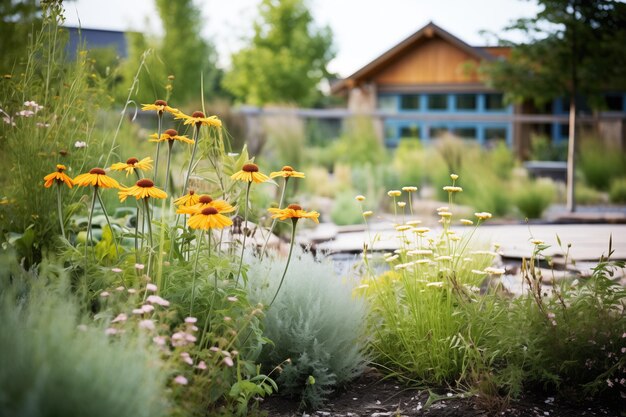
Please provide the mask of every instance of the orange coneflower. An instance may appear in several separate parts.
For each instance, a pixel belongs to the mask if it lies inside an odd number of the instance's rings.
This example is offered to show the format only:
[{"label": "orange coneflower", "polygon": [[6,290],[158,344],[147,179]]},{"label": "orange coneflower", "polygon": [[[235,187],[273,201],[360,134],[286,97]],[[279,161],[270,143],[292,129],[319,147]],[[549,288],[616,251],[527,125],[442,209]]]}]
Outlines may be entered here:
[{"label": "orange coneflower", "polygon": [[153,198],[164,199],[168,196],[165,192],[156,187],[152,181],[148,179],[142,179],[137,181],[135,185],[131,187],[126,188],[122,188],[118,193],[121,202],[125,201],[127,197],[132,196],[138,200],[146,198]]},{"label": "orange coneflower", "polygon": [[53,183],[61,184],[65,183],[69,188],[72,188],[75,182],[66,174],[63,172],[67,169],[65,165],[57,164],[56,167],[57,171],[54,172],[45,176],[44,179],[45,182],[44,185],[47,188],[51,187]]},{"label": "orange coneflower", "polygon": [[185,114],[180,111],[176,113],[175,118],[184,120],[184,125],[193,125],[199,128],[201,126],[218,127],[218,128],[222,126],[222,122],[216,115],[205,117],[205,114],[200,111],[193,112],[191,116]]},{"label": "orange coneflower", "polygon": [[188,226],[193,229],[200,229],[204,230],[213,229],[220,229],[232,225],[232,220],[222,214],[214,207],[207,207],[198,212],[198,213],[191,216],[188,222]]},{"label": "orange coneflower", "polygon": [[130,157],[125,163],[123,162],[115,163],[109,168],[114,171],[126,171],[126,176],[135,172],[135,170],[139,170],[146,171],[152,169],[152,158],[148,157],[139,160],[134,157]]},{"label": "orange coneflower", "polygon": [[235,211],[235,207],[223,200],[213,200],[209,195],[203,195],[198,198],[198,203],[192,206],[182,206],[178,208],[177,213],[180,214],[189,214],[194,215],[206,208],[211,207],[215,208],[220,213],[229,213]]},{"label": "orange coneflower", "polygon": [[283,209],[273,208],[268,209],[269,212],[272,213],[272,218],[276,218],[280,220],[293,219],[291,220],[296,221],[301,218],[307,218],[312,220],[317,223],[319,223],[318,216],[319,218],[319,213],[315,211],[308,212],[302,209],[301,205],[294,204],[290,204],[287,208]]},{"label": "orange coneflower", "polygon": [[150,135],[150,142],[166,142],[164,141],[171,142],[178,141],[190,144],[194,144],[194,140],[190,139],[184,135],[182,136],[178,135],[178,132],[174,129],[168,129],[162,133],[159,138],[158,134],[154,134]]},{"label": "orange coneflower", "polygon": [[260,172],[258,166],[252,162],[247,164],[243,165],[242,169],[231,176],[232,179],[246,182],[251,183],[251,182],[260,183],[267,181],[269,178],[268,176]]},{"label": "orange coneflower", "polygon": [[152,104],[142,104],[141,111],[157,111],[160,117],[165,111],[176,116],[179,112],[179,110],[168,106],[166,101],[162,100],[157,100]]},{"label": "orange coneflower", "polygon": [[114,179],[106,175],[106,171],[101,168],[93,168],[87,173],[81,174],[75,177],[73,181],[75,185],[80,186],[93,186],[103,188],[120,188],[119,183]]},{"label": "orange coneflower", "polygon": [[188,193],[174,200],[174,204],[177,206],[187,206],[187,207],[195,205],[199,203],[200,195],[196,194],[194,190],[190,190]]},{"label": "orange coneflower", "polygon": [[305,176],[303,172],[299,172],[294,170],[291,166],[283,166],[281,170],[280,171],[272,172],[270,174],[270,178],[281,177],[288,178],[292,177],[297,178],[304,178]]}]

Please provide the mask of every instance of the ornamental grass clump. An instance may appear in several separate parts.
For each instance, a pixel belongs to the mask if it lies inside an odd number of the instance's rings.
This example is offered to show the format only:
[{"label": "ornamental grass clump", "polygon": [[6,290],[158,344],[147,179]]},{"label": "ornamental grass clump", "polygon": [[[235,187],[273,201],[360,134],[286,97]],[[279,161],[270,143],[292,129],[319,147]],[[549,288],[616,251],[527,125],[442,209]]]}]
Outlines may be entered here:
[{"label": "ornamental grass clump", "polygon": [[[367,310],[365,301],[352,295],[354,286],[336,275],[333,263],[326,259],[316,258],[308,252],[297,251],[289,264],[289,278],[283,282],[280,275],[287,266],[287,261],[279,258],[274,254],[268,254],[266,263],[252,263],[249,272],[249,292],[251,298],[267,306],[275,296],[274,304],[267,310],[262,322],[264,334],[272,343],[265,346],[259,358],[265,369],[272,369],[279,364],[282,369],[276,378],[280,393],[299,399],[303,407],[316,408],[326,402],[332,392],[360,375],[366,362],[365,347],[365,318]],[[283,287],[275,298],[281,283]]]}]

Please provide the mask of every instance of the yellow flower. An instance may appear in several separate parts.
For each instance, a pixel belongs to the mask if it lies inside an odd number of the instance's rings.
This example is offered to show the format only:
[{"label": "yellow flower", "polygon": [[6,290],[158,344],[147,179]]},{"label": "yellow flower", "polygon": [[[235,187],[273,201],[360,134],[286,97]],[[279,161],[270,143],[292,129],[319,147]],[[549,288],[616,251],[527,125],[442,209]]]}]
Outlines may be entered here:
[{"label": "yellow flower", "polygon": [[460,219],[460,223],[464,225],[473,225],[473,221],[468,219]]},{"label": "yellow flower", "polygon": [[456,181],[459,177],[459,175],[455,174],[450,174],[450,178],[454,181]]},{"label": "yellow flower", "polygon": [[268,209],[269,212],[272,213],[272,218],[276,218],[280,220],[293,219],[296,221],[301,218],[308,218],[312,220],[317,223],[319,223],[318,216],[319,218],[319,213],[312,211],[308,212],[302,209],[302,207],[296,204],[290,204],[286,209],[272,208]]},{"label": "yellow flower", "polygon": [[546,243],[542,240],[538,239],[535,239],[531,240],[531,243],[535,245],[543,245]]},{"label": "yellow flower", "polygon": [[114,171],[126,171],[126,176],[135,172],[135,169],[146,171],[152,169],[152,160],[149,156],[141,160],[141,161],[134,157],[128,159],[125,163],[122,162],[113,164],[110,169]]},{"label": "yellow flower", "polygon": [[72,188],[74,184],[73,180],[66,174],[64,172],[67,168],[61,164],[57,164],[56,167],[57,171],[47,175],[44,178],[45,184],[43,185],[47,188],[51,187],[54,182],[59,184],[64,183],[70,188]]},{"label": "yellow flower", "polygon": [[225,216],[219,213],[217,209],[213,207],[207,207],[190,217],[187,223],[190,228],[195,229],[201,229],[205,230],[210,229],[220,229],[232,225],[232,220]]},{"label": "yellow flower", "polygon": [[114,179],[106,175],[105,169],[100,168],[93,168],[87,173],[81,174],[76,177],[73,181],[75,185],[82,186],[92,186],[104,188],[120,188],[120,184]]},{"label": "yellow flower", "polygon": [[152,181],[148,179],[140,179],[134,186],[127,188],[122,188],[118,193],[119,198],[121,202],[125,202],[126,198],[132,196],[136,198],[137,200],[150,197],[159,199],[163,199],[167,198],[167,194],[162,190],[156,187]]},{"label": "yellow flower", "polygon": [[190,190],[187,194],[173,201],[176,206],[187,206],[187,207],[195,205],[199,203],[200,196],[196,194],[194,190]]},{"label": "yellow flower", "polygon": [[406,202],[397,202],[398,207],[403,208],[406,206]]},{"label": "yellow flower", "polygon": [[193,125],[197,127],[204,126],[222,127],[222,123],[217,116],[214,115],[209,117],[205,117],[204,113],[200,111],[196,111],[190,116],[183,113],[179,111],[175,114],[175,118],[184,120],[184,125]]},{"label": "yellow flower", "polygon": [[391,190],[386,194],[391,197],[399,197],[401,195],[401,191],[397,190]]},{"label": "yellow flower", "polygon": [[365,211],[361,214],[365,217],[368,217],[373,215],[373,211],[369,210],[367,211]]},{"label": "yellow flower", "polygon": [[488,212],[477,212],[479,213],[474,213],[476,217],[480,220],[484,220],[489,219],[492,217],[492,214]]},{"label": "yellow flower", "polygon": [[355,200],[361,202],[365,200],[366,198],[362,195],[357,195],[355,198]]},{"label": "yellow flower", "polygon": [[415,192],[417,191],[417,187],[413,186],[404,186],[406,187],[402,187],[402,190],[406,192]]},{"label": "yellow flower", "polygon": [[276,172],[271,172],[270,174],[270,178],[281,177],[287,178],[289,177],[300,178],[304,178],[305,176],[303,172],[299,172],[294,170],[291,166],[283,166],[281,170]]},{"label": "yellow flower", "polygon": [[168,141],[170,142],[179,141],[190,144],[194,144],[194,140],[190,139],[185,136],[179,136],[177,131],[174,129],[168,129],[161,134],[160,139],[156,133],[151,135],[150,136],[150,142],[163,142]]},{"label": "yellow flower", "polygon": [[231,176],[232,180],[238,180],[251,183],[249,182],[261,183],[269,180],[269,177],[264,174],[260,173],[257,165],[252,163],[248,163],[243,166],[242,169]]},{"label": "yellow flower", "polygon": [[174,115],[178,114],[180,110],[168,106],[166,101],[162,100],[157,100],[152,104],[142,104],[141,111],[157,111],[159,115],[162,115],[164,111],[166,111]]},{"label": "yellow flower", "polygon": [[445,186],[444,185],[443,190],[450,193],[461,192],[463,191],[462,187],[454,186]]},{"label": "yellow flower", "polygon": [[215,208],[219,213],[229,213],[235,211],[235,207],[223,200],[214,200],[208,195],[202,195],[198,197],[198,202],[194,205],[190,206],[186,206],[182,205],[177,210],[177,214],[188,214],[193,215],[197,214],[206,208],[211,207]]}]

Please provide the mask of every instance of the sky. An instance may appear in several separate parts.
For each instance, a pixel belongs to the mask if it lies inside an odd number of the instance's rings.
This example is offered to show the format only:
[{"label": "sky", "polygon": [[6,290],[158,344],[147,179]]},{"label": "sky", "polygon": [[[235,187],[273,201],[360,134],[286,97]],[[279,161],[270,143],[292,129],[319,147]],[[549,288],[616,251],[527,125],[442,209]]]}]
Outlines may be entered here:
[{"label": "sky", "polygon": [[[501,30],[514,19],[534,16],[540,8],[534,0],[307,0],[317,25],[330,27],[333,31],[336,56],[329,64],[329,70],[343,77],[350,75],[431,21],[471,45],[478,46],[497,44],[494,35],[481,35],[481,30],[505,36]],[[153,0],[77,0],[65,3],[67,25],[80,25],[85,28],[143,31],[157,35],[161,30],[161,23]],[[228,68],[231,54],[245,46],[245,39],[252,34],[252,23],[257,16],[257,6],[261,0],[195,0],[201,11],[204,24],[202,35],[216,46],[221,67]],[[523,34],[509,33],[506,38],[515,41],[524,41]]]}]

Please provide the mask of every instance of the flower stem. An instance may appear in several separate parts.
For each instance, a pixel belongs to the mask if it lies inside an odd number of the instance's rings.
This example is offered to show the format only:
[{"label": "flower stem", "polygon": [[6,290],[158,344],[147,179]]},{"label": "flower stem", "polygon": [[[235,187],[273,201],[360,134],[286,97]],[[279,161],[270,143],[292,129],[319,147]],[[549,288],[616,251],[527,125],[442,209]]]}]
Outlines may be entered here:
[{"label": "flower stem", "polygon": [[[94,194],[92,200],[91,208],[89,213],[87,229],[87,233],[86,248],[89,242],[90,244],[91,228],[93,213],[95,208],[95,204],[98,186],[94,186]],[[87,250],[85,249],[85,254]]]},{"label": "flower stem", "polygon": [[167,194],[167,192],[169,181],[171,154],[172,153],[173,141],[168,141],[168,157],[166,167],[166,174],[165,181],[164,190]]},{"label": "flower stem", "polygon": [[[277,220],[275,217],[273,220],[267,236],[262,250],[259,259],[262,260],[266,251],[269,240],[272,234],[276,224]],[[286,190],[289,177],[285,177],[284,180],[284,185],[279,202],[279,204],[278,208],[281,209],[284,201],[285,194],[285,190]]]},{"label": "flower stem", "polygon": [[197,148],[199,140],[199,134],[200,126],[196,126],[194,133],[193,140],[194,138],[194,144],[191,157],[189,164],[188,170],[186,176],[184,185],[182,195],[186,195],[187,191],[187,189],[190,177]]},{"label": "flower stem", "polygon": [[148,201],[148,197],[146,197],[145,199],[144,197],[145,218],[146,218],[149,232],[149,249],[152,250],[153,243],[153,239],[152,230],[151,224],[150,209]]},{"label": "flower stem", "polygon": [[111,233],[112,239],[114,243],[116,253],[116,257],[119,258],[119,250],[114,231],[108,215],[104,204],[98,192],[96,190],[96,195],[100,204],[104,214]]},{"label": "flower stem", "polygon": [[63,238],[66,239],[66,237],[64,227],[64,221],[62,209],[61,183],[57,183],[57,207],[60,226]]},{"label": "flower stem", "polygon": [[195,295],[195,286],[197,274],[197,268],[199,256],[201,248],[201,242],[204,234],[204,230],[202,230],[199,237],[197,241],[197,247],[196,252],[193,269],[192,278],[191,301],[189,316],[192,317],[193,315],[193,310]]},{"label": "flower stem", "polygon": [[251,182],[248,182],[246,192],[246,196],[244,210],[244,221],[242,227],[242,233],[243,235],[241,252],[236,280],[234,285],[237,286],[241,273],[242,267],[245,248],[246,239],[247,235],[246,231],[248,215],[248,211],[249,195],[251,186]]},{"label": "flower stem", "polygon": [[272,305],[276,299],[283,284],[290,262],[294,245],[295,239],[295,235],[297,222],[298,218],[292,218],[292,233],[290,247],[287,260],[280,283],[274,296],[269,304],[267,308],[269,309]]},{"label": "flower stem", "polygon": [[157,116],[158,123],[157,136],[157,146],[155,160],[155,166],[153,178],[154,183],[158,182],[157,181],[158,171],[159,160],[160,148],[160,142],[162,126],[162,113],[158,111]]}]

